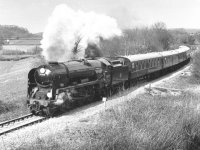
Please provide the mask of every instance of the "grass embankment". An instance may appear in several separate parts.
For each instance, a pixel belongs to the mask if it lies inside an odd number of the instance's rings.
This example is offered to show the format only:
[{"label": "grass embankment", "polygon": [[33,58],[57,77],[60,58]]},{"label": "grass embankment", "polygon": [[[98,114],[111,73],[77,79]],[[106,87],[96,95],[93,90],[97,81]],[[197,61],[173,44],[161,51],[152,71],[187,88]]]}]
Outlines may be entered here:
[{"label": "grass embankment", "polygon": [[[35,141],[30,144],[24,143],[17,149],[121,149],[129,149],[131,150],[136,149],[140,150],[141,149],[155,150],[162,149],[172,149],[193,150],[200,149],[200,102],[199,93],[196,93],[191,90],[184,91],[180,96],[159,96],[161,95],[152,96],[147,93],[145,94],[139,95],[135,98],[125,98],[130,100],[118,106],[100,113],[99,115],[95,115],[89,119],[91,123],[88,124],[88,118],[78,123],[74,128],[66,125],[66,129],[62,133],[58,133],[44,138],[38,137],[36,141]],[[200,55],[198,51],[197,54],[193,55],[193,76],[189,76],[180,80],[184,85],[180,86],[182,90],[188,87],[188,83],[197,88],[199,78],[197,70],[200,70]],[[189,81],[196,81],[192,83],[188,82],[182,82],[182,80]]]},{"label": "grass embankment", "polygon": [[29,58],[17,61],[0,61],[0,91],[1,95],[0,100],[0,122],[27,114],[29,111],[26,105],[27,87],[27,83],[28,79],[27,78],[29,70],[40,65],[45,63],[42,57],[38,56],[33,56],[32,54],[32,58]]},{"label": "grass embankment", "polygon": [[[197,142],[200,142],[200,137],[199,133],[200,121],[198,113],[193,110],[195,105],[193,99],[198,99],[192,95],[188,93],[178,97],[158,97],[160,96],[153,97],[149,97],[149,94],[140,96],[128,103],[123,106],[114,109],[110,112],[103,115],[104,121],[109,125],[106,125],[109,130],[102,135],[103,138],[95,142],[92,145],[93,148],[104,148],[108,149],[113,147],[116,149],[153,149],[151,150],[160,149],[189,149],[196,148],[199,146]],[[106,122],[106,116],[109,116],[109,118]]]},{"label": "grass embankment", "polygon": [[[97,123],[88,125],[87,122],[82,121],[80,125],[70,132],[69,126],[62,133],[43,138],[39,138],[34,143],[28,144],[22,143],[24,144],[17,149],[120,149],[118,150],[125,149],[146,149],[150,150],[163,149],[179,149],[190,150],[200,148],[200,117],[197,105],[200,103],[200,99],[197,96],[186,93],[180,96],[171,96],[167,97],[153,96],[146,94],[138,96],[130,101],[125,102],[125,104],[119,106],[105,111],[99,114],[99,118]],[[96,116],[89,119],[94,119],[98,116]]]},{"label": "grass embankment", "polygon": [[[193,72],[194,77],[198,79],[199,78],[200,80],[200,50],[198,50],[194,52],[193,53],[192,57],[193,55],[193,70],[192,68]],[[200,46],[199,47],[200,49]]]}]

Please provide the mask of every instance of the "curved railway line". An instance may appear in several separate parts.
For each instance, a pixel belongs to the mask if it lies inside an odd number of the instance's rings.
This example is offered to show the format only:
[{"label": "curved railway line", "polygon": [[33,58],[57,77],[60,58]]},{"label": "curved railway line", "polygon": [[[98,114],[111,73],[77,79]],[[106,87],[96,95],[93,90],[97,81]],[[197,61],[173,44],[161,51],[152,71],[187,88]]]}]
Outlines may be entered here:
[{"label": "curved railway line", "polygon": [[36,116],[35,116],[32,114],[28,114],[17,118],[6,121],[0,123],[0,136],[8,133],[19,129],[27,126],[32,125],[36,123],[41,122],[47,119],[46,117]]}]

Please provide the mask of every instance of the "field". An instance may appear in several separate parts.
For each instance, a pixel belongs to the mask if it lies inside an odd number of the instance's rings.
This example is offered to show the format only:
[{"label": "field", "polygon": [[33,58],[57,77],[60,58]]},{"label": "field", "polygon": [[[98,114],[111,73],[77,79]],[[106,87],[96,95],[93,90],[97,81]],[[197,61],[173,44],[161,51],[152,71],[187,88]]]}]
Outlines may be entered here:
[{"label": "field", "polygon": [[22,57],[14,55],[10,55],[6,58],[10,60],[16,60],[14,61],[6,61],[4,58],[4,61],[0,61],[0,89],[1,93],[0,104],[0,121],[2,121],[10,119],[14,117],[20,116],[28,113],[27,107],[26,106],[26,102],[27,82],[27,78],[28,72],[32,67],[37,66],[40,62],[41,61],[40,57],[32,55],[31,57],[27,55],[23,60]]}]

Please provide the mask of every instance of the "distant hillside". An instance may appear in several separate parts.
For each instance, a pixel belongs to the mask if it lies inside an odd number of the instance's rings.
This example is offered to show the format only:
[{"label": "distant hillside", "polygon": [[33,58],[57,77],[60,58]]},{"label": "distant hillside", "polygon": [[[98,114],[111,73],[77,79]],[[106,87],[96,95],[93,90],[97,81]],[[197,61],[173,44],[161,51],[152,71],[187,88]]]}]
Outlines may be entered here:
[{"label": "distant hillside", "polygon": [[194,33],[194,34],[200,32],[200,29],[196,29],[182,28],[171,28],[168,30],[175,31],[173,30],[178,31],[185,32],[189,34]]},{"label": "distant hillside", "polygon": [[200,29],[186,29],[185,28],[186,32],[191,33],[195,33],[193,34],[200,32]]},{"label": "distant hillside", "polygon": [[41,40],[42,36],[42,33],[34,34],[31,33],[25,28],[14,25],[0,25],[0,38],[1,40],[6,39],[12,39],[27,38],[40,38]]},{"label": "distant hillside", "polygon": [[35,33],[34,35],[42,38],[43,34],[43,32],[38,32],[40,33]]}]

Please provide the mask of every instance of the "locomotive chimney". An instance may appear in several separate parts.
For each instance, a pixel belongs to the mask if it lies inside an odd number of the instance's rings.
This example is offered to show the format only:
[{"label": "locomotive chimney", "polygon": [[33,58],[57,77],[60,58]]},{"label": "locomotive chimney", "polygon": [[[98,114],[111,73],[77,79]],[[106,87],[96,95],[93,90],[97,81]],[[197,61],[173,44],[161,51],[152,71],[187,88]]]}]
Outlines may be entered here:
[{"label": "locomotive chimney", "polygon": [[97,44],[93,43],[88,43],[88,45],[86,49],[85,50],[85,58],[90,58],[94,59],[96,57],[101,57],[102,56],[102,52],[100,50],[99,46]]}]

